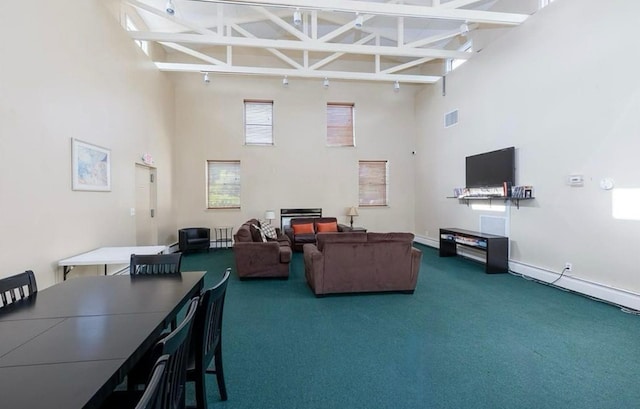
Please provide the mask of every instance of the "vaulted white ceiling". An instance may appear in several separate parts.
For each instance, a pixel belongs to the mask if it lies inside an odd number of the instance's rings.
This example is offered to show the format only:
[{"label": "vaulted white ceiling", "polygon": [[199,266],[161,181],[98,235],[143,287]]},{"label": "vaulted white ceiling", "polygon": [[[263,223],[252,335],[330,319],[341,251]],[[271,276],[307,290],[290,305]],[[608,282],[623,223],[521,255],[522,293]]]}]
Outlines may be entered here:
[{"label": "vaulted white ceiling", "polygon": [[[523,6],[519,12],[496,11],[497,0],[419,0],[411,1],[291,0],[171,0],[176,13],[167,13],[168,0],[122,0],[122,22],[133,39],[157,44],[150,54],[160,71],[215,73],[338,79],[411,83],[434,83],[444,74],[446,60],[467,60],[475,53],[461,51],[474,41],[490,38],[479,34],[485,31],[514,27],[525,22],[532,11]],[[300,21],[294,23],[294,16],[300,16]]]}]

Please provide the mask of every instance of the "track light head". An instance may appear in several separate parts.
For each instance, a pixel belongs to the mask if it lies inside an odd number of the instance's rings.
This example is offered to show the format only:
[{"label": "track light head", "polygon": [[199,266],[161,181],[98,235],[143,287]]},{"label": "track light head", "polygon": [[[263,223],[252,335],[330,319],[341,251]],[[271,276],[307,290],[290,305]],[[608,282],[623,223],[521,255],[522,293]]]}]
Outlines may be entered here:
[{"label": "track light head", "polygon": [[302,14],[299,10],[297,8],[293,15],[293,21],[294,25],[298,26],[301,25],[302,21]]},{"label": "track light head", "polygon": [[210,80],[209,73],[207,72],[202,73],[204,74],[203,76],[203,80],[205,84],[209,84],[210,82]]},{"label": "track light head", "polygon": [[465,36],[469,33],[470,29],[468,23],[464,22],[466,23],[461,24],[460,29],[462,35]]},{"label": "track light head", "polygon": [[363,26],[364,20],[363,16],[358,13],[356,13],[356,18],[354,23],[356,28],[360,29]]},{"label": "track light head", "polygon": [[175,7],[173,3],[173,0],[168,0],[166,4],[165,9],[166,13],[170,15],[174,15],[175,13]]},{"label": "track light head", "polygon": [[323,86],[324,88],[328,88],[329,86],[329,80],[326,76],[323,81]]},{"label": "track light head", "polygon": [[282,83],[283,87],[288,87],[289,83],[288,76],[287,78],[286,74],[282,80]]},{"label": "track light head", "polygon": [[399,92],[400,88],[400,85],[398,81],[395,81],[394,86],[393,85],[394,92]]}]

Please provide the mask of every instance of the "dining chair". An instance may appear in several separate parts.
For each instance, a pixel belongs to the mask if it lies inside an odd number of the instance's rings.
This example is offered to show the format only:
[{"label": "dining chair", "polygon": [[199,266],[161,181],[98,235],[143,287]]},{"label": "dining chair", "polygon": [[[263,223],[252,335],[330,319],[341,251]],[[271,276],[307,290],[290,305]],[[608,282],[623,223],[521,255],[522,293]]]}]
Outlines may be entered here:
[{"label": "dining chair", "polygon": [[[187,366],[189,356],[188,352],[195,314],[198,307],[199,297],[194,297],[190,302],[186,316],[176,329],[159,340],[147,356],[157,357],[168,355],[160,392],[154,405],[146,407],[157,409],[184,409],[186,404],[186,394],[185,390]],[[137,407],[131,402],[141,403],[141,391],[130,388],[128,390],[114,391],[101,408],[123,409]],[[145,392],[149,389],[153,375],[145,377],[148,379]]]},{"label": "dining chair", "polygon": [[130,275],[147,274],[175,274],[180,272],[182,253],[172,253],[170,254],[142,255],[131,254],[130,263]]},{"label": "dining chair", "polygon": [[[173,253],[169,254],[139,255],[131,254],[129,271],[131,276],[140,275],[151,275],[178,274],[181,270],[181,265],[182,253]],[[171,328],[172,330],[176,328],[176,319],[174,318],[171,323]]]},{"label": "dining chair", "polygon": [[[231,269],[227,268],[222,279],[217,285],[204,291],[200,297],[200,303],[194,319],[194,328],[189,353],[190,357],[187,372],[187,382],[194,382],[197,408],[207,408],[206,374],[215,374],[222,402],[227,400],[227,395],[222,362],[222,320],[226,291]],[[213,367],[209,368],[212,361]]]},{"label": "dining chair", "polygon": [[30,270],[5,278],[0,279],[0,307],[2,307],[19,300],[27,298],[37,292],[37,287],[34,273]]},{"label": "dining chair", "polygon": [[145,390],[142,396],[136,405],[134,409],[154,409],[158,408],[159,397],[161,396],[165,371],[170,356],[166,354],[158,358],[155,364]]}]

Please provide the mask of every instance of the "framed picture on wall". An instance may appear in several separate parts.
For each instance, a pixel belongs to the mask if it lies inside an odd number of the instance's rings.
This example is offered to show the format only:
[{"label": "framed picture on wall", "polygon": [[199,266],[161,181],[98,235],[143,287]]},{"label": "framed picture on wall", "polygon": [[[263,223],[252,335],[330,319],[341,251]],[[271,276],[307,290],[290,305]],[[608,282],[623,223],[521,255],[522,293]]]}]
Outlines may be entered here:
[{"label": "framed picture on wall", "polygon": [[111,191],[111,183],[110,170],[111,154],[110,149],[101,147],[72,138],[72,190],[89,191]]}]

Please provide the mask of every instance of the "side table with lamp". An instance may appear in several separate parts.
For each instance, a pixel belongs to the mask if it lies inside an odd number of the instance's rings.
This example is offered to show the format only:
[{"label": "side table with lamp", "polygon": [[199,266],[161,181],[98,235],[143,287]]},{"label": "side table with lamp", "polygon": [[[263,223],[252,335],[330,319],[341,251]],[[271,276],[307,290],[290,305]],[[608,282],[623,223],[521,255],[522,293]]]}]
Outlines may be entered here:
[{"label": "side table with lamp", "polygon": [[352,232],[360,231],[361,232],[367,232],[366,228],[360,227],[354,227],[353,224],[353,217],[355,216],[359,216],[357,208],[355,206],[351,206],[346,215],[350,217],[350,227]]}]

